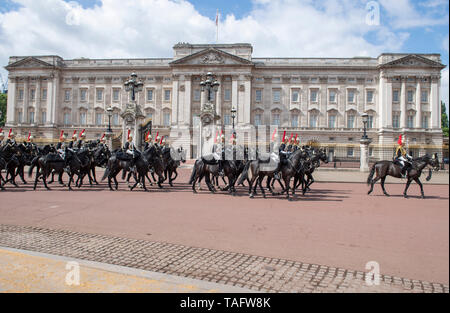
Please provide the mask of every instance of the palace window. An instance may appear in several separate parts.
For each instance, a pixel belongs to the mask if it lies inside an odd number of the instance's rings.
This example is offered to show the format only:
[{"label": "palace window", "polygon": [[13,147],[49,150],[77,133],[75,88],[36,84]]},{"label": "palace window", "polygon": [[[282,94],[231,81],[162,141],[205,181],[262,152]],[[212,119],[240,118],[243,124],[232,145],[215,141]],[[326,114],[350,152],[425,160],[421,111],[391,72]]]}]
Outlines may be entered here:
[{"label": "palace window", "polygon": [[428,120],[429,120],[428,116],[424,115],[423,117],[422,115],[422,128],[427,129],[429,127],[429,123]]},{"label": "palace window", "polygon": [[171,99],[171,90],[166,89],[165,91],[164,89],[164,101],[170,101]]},{"label": "palace window", "polygon": [[46,123],[46,111],[42,111],[41,114],[41,123],[44,124]]},{"label": "palace window", "polygon": [[347,128],[354,128],[355,116],[354,114],[349,114],[347,118]]},{"label": "palace window", "polygon": [[42,100],[46,100],[47,98],[47,90],[45,87],[43,90],[42,88],[42,92],[41,94]]},{"label": "palace window", "polygon": [[18,123],[22,123],[23,117],[23,112],[22,111],[18,111]]},{"label": "palace window", "polygon": [[335,128],[336,126],[336,115],[332,114],[330,115],[329,116],[328,123],[328,127],[331,128]]},{"label": "palace window", "polygon": [[399,92],[398,90],[394,90],[393,92],[393,96],[392,96],[393,98],[393,102],[399,102]]},{"label": "palace window", "polygon": [[411,103],[412,101],[413,103],[413,99],[414,93],[412,90],[408,90],[407,93],[407,101]]},{"label": "palace window", "polygon": [[298,127],[298,121],[299,117],[298,114],[292,114],[291,119],[291,127],[296,128]]},{"label": "palace window", "polygon": [[224,92],[224,100],[227,101],[231,101],[231,89],[225,89]]},{"label": "palace window", "polygon": [[97,98],[96,96],[97,101],[102,101],[103,97],[103,90],[99,89],[97,91]]},{"label": "palace window", "polygon": [[119,125],[119,113],[115,112],[117,113],[113,113],[112,120],[112,124],[115,126]]},{"label": "palace window", "polygon": [[332,90],[330,90],[329,93],[329,102],[331,103],[335,103],[336,101],[336,91]]},{"label": "palace window", "polygon": [[278,113],[273,113],[272,116],[272,125],[275,125],[280,126],[280,114]]},{"label": "palace window", "polygon": [[95,117],[96,125],[98,125],[98,126],[103,124],[103,114],[98,112],[99,113],[95,113]]},{"label": "palace window", "polygon": [[86,97],[87,91],[86,89],[81,89],[80,92],[80,101],[86,101]]},{"label": "palace window", "polygon": [[254,118],[254,122],[255,126],[258,126],[262,124],[262,114],[258,113],[259,114],[255,114]]},{"label": "palace window", "polygon": [[81,112],[80,115],[80,125],[86,125],[86,112]]},{"label": "palace window", "polygon": [[280,102],[281,98],[281,91],[279,90],[273,90],[273,102]]},{"label": "palace window", "polygon": [[23,89],[19,89],[19,93],[18,98],[19,100],[23,100],[24,96],[24,90]]},{"label": "palace window", "polygon": [[120,91],[119,89],[113,89],[113,101],[119,101],[119,97]]},{"label": "palace window", "polygon": [[31,89],[30,94],[31,100],[35,100],[35,89]]},{"label": "palace window", "polygon": [[69,112],[65,112],[63,117],[63,121],[64,125],[69,125],[70,123],[70,114]]},{"label": "palace window", "polygon": [[407,127],[409,128],[413,128],[414,126],[414,116],[412,115],[408,115],[407,118]]},{"label": "palace window", "polygon": [[392,124],[393,128],[398,128],[400,127],[399,122],[399,115],[400,114],[396,113],[392,115]]},{"label": "palace window", "polygon": [[223,118],[224,124],[225,125],[231,125],[231,120],[230,115],[226,114],[225,114]]},{"label": "palace window", "polygon": [[70,99],[70,90],[65,90],[65,101],[69,101]]},{"label": "palace window", "polygon": [[367,128],[369,129],[373,128],[373,115],[368,115],[367,124]]},{"label": "palace window", "polygon": [[353,157],[354,153],[354,151],[353,147],[347,147],[347,157]]},{"label": "palace window", "polygon": [[421,93],[421,102],[426,103],[428,102],[428,91],[424,90]]},{"label": "palace window", "polygon": [[163,114],[163,125],[166,126],[170,126],[170,113],[167,112]]},{"label": "palace window", "polygon": [[293,90],[292,93],[292,102],[299,102],[299,91],[297,90]]},{"label": "palace window", "polygon": [[348,99],[347,97],[348,103],[354,103],[355,101],[355,92],[353,90],[349,90],[348,93]]},{"label": "palace window", "polygon": [[317,114],[314,114],[314,113],[310,115],[310,121],[309,126],[313,128],[317,127],[317,122],[318,118]]},{"label": "palace window", "polygon": [[153,89],[148,89],[147,92],[147,101],[153,101]]},{"label": "palace window", "polygon": [[373,103],[373,94],[374,94],[372,90],[368,90],[366,93],[366,97],[367,103]]},{"label": "palace window", "polygon": [[311,90],[310,93],[310,101],[313,102],[317,102],[317,98],[318,92],[317,90]]},{"label": "palace window", "polygon": [[34,111],[30,111],[29,114],[29,122],[30,124],[34,124],[35,120],[35,113]]},{"label": "palace window", "polygon": [[194,89],[194,101],[200,101],[201,95],[200,89]]},{"label": "palace window", "polygon": [[255,101],[257,102],[261,102],[262,100],[262,91],[261,89],[257,89],[256,91],[255,89]]}]

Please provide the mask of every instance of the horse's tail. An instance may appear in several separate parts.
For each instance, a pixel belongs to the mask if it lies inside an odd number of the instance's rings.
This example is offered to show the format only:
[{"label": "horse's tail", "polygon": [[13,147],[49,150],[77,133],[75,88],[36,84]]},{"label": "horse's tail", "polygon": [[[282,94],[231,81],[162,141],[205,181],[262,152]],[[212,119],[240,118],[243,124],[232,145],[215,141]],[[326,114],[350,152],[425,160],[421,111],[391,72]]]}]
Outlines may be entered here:
[{"label": "horse's tail", "polygon": [[196,169],[198,160],[196,160],[194,164],[193,168],[188,184],[192,184],[194,181],[194,179],[196,175]]},{"label": "horse's tail", "polygon": [[237,183],[237,185],[239,185],[243,183],[248,177],[248,171],[251,163],[250,159],[246,164],[243,170]]},{"label": "horse's tail", "polygon": [[107,165],[105,169],[105,171],[103,176],[101,180],[102,181],[103,181],[109,176],[110,172],[109,165]]},{"label": "horse's tail", "polygon": [[36,158],[35,156],[31,162],[31,164],[28,171],[28,176],[31,177],[32,175],[33,170],[35,166],[37,166],[39,171],[38,163],[37,165],[38,162],[37,162],[39,158],[37,155]]},{"label": "horse's tail", "polygon": [[375,171],[375,167],[377,163],[375,163],[372,167],[370,171],[369,175],[367,179],[367,185],[370,185],[372,181]]}]

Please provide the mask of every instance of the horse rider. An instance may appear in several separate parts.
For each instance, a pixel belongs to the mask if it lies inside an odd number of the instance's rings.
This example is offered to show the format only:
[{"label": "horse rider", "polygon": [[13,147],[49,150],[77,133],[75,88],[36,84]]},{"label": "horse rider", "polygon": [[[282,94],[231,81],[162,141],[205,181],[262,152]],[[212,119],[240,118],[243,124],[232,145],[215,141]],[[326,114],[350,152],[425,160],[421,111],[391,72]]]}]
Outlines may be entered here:
[{"label": "horse rider", "polygon": [[136,159],[139,155],[139,153],[136,148],[134,143],[133,142],[133,136],[131,135],[131,131],[129,128],[127,137],[127,141],[125,144],[124,149],[125,153],[129,155],[131,157],[130,164],[130,171],[135,172],[135,163]]},{"label": "horse rider", "polygon": [[85,129],[83,129],[80,133],[79,138],[80,136],[80,138],[77,143],[76,147],[77,149],[81,149],[84,145],[85,144],[84,142],[86,138]]},{"label": "horse rider", "polygon": [[279,147],[279,152],[278,150],[279,156],[279,161],[276,169],[274,172],[274,178],[276,179],[280,179],[279,171],[281,170],[281,166],[285,163],[288,157],[291,153],[287,151],[286,150],[287,145],[288,141],[286,135],[286,131],[284,131],[281,145]]},{"label": "horse rider", "polygon": [[152,145],[152,137],[150,131],[149,131],[146,136],[145,139],[146,144],[145,145],[144,150],[145,150],[149,149]]},{"label": "horse rider", "polygon": [[2,128],[0,128],[0,147],[2,146],[5,134],[4,133]]},{"label": "horse rider", "polygon": [[300,144],[300,143],[298,139],[297,140],[298,134],[296,134],[294,141],[293,148],[293,152],[297,151],[300,147],[299,148]]},{"label": "horse rider", "polygon": [[395,159],[401,166],[402,167],[401,172],[402,178],[405,178],[406,176],[407,171],[412,167],[412,157],[408,154],[407,153],[405,147],[404,149],[404,144],[402,139],[402,135],[400,135],[398,141],[398,145],[395,152],[396,159]]},{"label": "horse rider", "polygon": [[218,169],[219,175],[223,177],[224,176],[223,165],[223,160],[225,157],[225,138],[222,130],[220,137],[220,141],[215,145],[213,145],[213,150],[212,155],[214,159],[218,165]]},{"label": "horse rider", "polygon": [[68,145],[69,148],[72,149],[74,148],[74,145],[77,140],[77,132],[75,129],[74,132],[72,136],[71,140]]},{"label": "horse rider", "polygon": [[106,145],[106,140],[105,133],[103,133],[101,138],[99,140],[99,145]]},{"label": "horse rider", "polygon": [[32,132],[29,132],[26,143],[26,145],[30,150],[33,153],[37,151],[37,147],[35,143],[33,142],[34,138],[31,133]]},{"label": "horse rider", "polygon": [[155,140],[154,144],[157,149],[159,146],[159,139],[160,141],[159,137],[158,139],[159,133],[158,131],[155,138]]},{"label": "horse rider", "polygon": [[291,133],[290,140],[289,138],[288,144],[286,148],[286,152],[293,152],[293,143],[294,145],[293,137],[293,133]]},{"label": "horse rider", "polygon": [[67,137],[67,134],[66,134],[63,129],[60,134],[59,141],[56,147],[56,149],[59,155],[63,160],[65,156],[65,152],[64,149],[66,146],[65,141]]}]

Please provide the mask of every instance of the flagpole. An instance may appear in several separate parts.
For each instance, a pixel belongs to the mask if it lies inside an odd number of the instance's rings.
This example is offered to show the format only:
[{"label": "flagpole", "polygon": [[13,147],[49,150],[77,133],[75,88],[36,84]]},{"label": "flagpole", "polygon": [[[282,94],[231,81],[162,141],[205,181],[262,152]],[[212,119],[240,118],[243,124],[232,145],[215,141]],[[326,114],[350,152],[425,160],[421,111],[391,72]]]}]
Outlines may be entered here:
[{"label": "flagpole", "polygon": [[218,30],[219,32],[218,28],[219,16],[219,12],[217,8],[216,15],[216,45],[218,42]]}]

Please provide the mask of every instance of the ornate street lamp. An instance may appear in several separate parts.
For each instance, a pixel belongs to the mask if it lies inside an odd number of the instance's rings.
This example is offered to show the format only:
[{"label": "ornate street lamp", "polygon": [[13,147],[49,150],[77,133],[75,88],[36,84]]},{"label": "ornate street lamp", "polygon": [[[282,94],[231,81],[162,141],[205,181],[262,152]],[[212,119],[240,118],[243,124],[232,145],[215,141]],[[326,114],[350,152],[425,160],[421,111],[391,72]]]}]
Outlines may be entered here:
[{"label": "ornate street lamp", "polygon": [[235,107],[232,107],[231,111],[232,125],[233,129],[233,133],[235,133],[235,123],[234,121],[236,117],[236,113],[237,111]]},{"label": "ornate street lamp", "polygon": [[363,125],[364,128],[363,129],[364,133],[363,134],[362,139],[368,139],[367,133],[366,132],[368,120],[368,114],[366,113],[364,113],[360,116],[362,117]]},{"label": "ornate street lamp", "polygon": [[124,83],[125,89],[128,93],[129,90],[131,93],[131,100],[134,101],[135,101],[136,95],[137,92],[141,92],[143,90],[143,86],[144,84],[140,79],[138,82],[137,77],[137,75],[134,71],[131,75],[130,79],[129,79]]},{"label": "ornate street lamp", "polygon": [[109,120],[107,132],[110,133],[112,133],[111,124],[111,119],[113,111],[112,107],[111,106],[106,109],[108,117],[108,121]]},{"label": "ornate street lamp", "polygon": [[208,93],[207,96],[207,101],[210,102],[212,101],[212,91],[217,92],[219,87],[220,83],[216,80],[211,72],[208,72],[205,80],[200,82],[200,86],[203,88],[200,90],[205,91],[205,88]]}]

